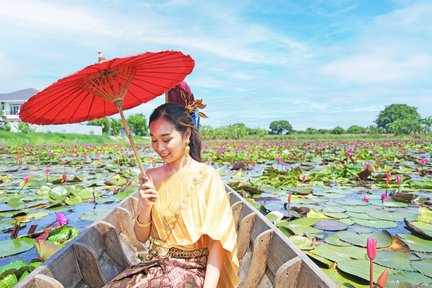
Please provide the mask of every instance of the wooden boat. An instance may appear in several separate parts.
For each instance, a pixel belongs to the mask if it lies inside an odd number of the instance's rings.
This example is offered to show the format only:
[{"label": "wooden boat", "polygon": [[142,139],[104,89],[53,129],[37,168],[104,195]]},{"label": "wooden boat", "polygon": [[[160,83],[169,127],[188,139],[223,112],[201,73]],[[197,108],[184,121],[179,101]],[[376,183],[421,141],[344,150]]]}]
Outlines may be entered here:
[{"label": "wooden boat", "polygon": [[[56,288],[61,287],[71,288],[90,287],[101,287],[127,267],[140,261],[139,255],[145,254],[148,247],[137,240],[133,231],[133,221],[138,201],[137,195],[133,194],[122,202],[102,219],[96,222],[82,232],[66,246],[60,250],[23,280],[16,287]],[[307,288],[324,287],[338,287],[335,283],[327,277],[319,267],[312,261],[254,207],[228,186],[226,186],[238,233],[238,254],[240,261],[240,287],[303,287]]]}]

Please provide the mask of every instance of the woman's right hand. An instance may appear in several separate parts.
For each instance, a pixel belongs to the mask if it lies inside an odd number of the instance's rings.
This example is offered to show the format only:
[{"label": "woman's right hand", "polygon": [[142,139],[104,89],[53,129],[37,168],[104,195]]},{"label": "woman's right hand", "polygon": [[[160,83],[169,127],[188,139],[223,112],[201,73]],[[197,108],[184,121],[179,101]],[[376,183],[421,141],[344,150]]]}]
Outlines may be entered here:
[{"label": "woman's right hand", "polygon": [[142,176],[144,177],[140,177],[140,182],[142,183],[140,187],[139,194],[139,199],[142,204],[145,208],[152,208],[156,200],[158,199],[159,195],[153,183],[152,177],[148,176]]}]

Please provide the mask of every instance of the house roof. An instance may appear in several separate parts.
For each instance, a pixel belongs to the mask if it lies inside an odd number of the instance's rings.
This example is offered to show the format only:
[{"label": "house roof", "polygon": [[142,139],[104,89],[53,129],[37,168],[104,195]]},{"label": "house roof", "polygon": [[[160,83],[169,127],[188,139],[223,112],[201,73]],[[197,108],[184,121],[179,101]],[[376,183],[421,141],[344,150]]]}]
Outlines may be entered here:
[{"label": "house roof", "polygon": [[29,88],[25,89],[9,93],[0,93],[0,101],[26,101],[32,96],[38,92],[36,89],[32,88]]}]

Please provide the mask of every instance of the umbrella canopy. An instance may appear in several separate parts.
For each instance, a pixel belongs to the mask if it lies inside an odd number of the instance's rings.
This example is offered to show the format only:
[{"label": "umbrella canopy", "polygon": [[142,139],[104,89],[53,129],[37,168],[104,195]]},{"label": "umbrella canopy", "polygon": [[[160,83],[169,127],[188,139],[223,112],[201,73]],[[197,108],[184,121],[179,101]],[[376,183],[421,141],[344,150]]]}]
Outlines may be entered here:
[{"label": "umbrella canopy", "polygon": [[150,52],[128,57],[114,59],[91,65],[71,75],[59,80],[35,95],[21,106],[19,116],[22,121],[29,123],[45,125],[54,124],[76,123],[100,118],[112,115],[120,111],[114,104],[119,101],[123,101],[122,110],[133,108],[158,96],[174,87],[192,71],[194,66],[194,61],[191,57],[176,51],[164,51],[162,52]]},{"label": "umbrella canopy", "polygon": [[19,117],[24,122],[43,125],[56,124],[76,123],[109,116],[119,112],[142,174],[146,175],[122,110],[135,107],[156,97],[173,88],[187,76],[193,70],[194,60],[189,56],[177,51],[163,51],[161,52],[149,52],[133,56],[118,58],[106,61],[104,57],[99,52],[99,63],[91,65],[71,75],[59,80],[32,97],[20,107]]}]

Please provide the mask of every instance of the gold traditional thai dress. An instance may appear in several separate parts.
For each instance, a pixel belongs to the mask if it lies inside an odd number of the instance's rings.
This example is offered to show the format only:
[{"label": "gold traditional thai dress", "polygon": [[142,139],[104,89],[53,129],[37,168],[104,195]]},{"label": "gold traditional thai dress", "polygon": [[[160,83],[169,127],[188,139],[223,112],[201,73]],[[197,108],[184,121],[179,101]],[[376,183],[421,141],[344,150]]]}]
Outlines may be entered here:
[{"label": "gold traditional thai dress", "polygon": [[[153,287],[150,282],[160,277],[168,276],[166,282],[160,282],[157,287],[201,287],[196,284],[185,285],[186,282],[179,282],[174,278],[191,277],[183,275],[181,268],[185,264],[186,274],[197,268],[192,276],[202,279],[194,282],[203,284],[208,251],[209,238],[220,241],[224,250],[224,256],[217,288],[225,288],[238,287],[238,277],[237,238],[232,213],[222,180],[217,170],[204,164],[195,162],[191,167],[184,168],[169,177],[156,187],[159,194],[159,199],[152,208],[152,225],[151,236],[153,240],[153,246],[148,263],[153,263],[150,269],[137,269],[140,276],[135,275],[130,281],[130,287]],[[124,279],[123,272],[113,282]],[[131,277],[130,273],[126,273],[126,277]],[[174,260],[175,262],[170,262],[166,259]],[[144,268],[145,263],[140,265]],[[161,257],[166,260],[161,261]],[[192,267],[192,270],[186,270]],[[183,283],[178,285],[174,283]]]}]

